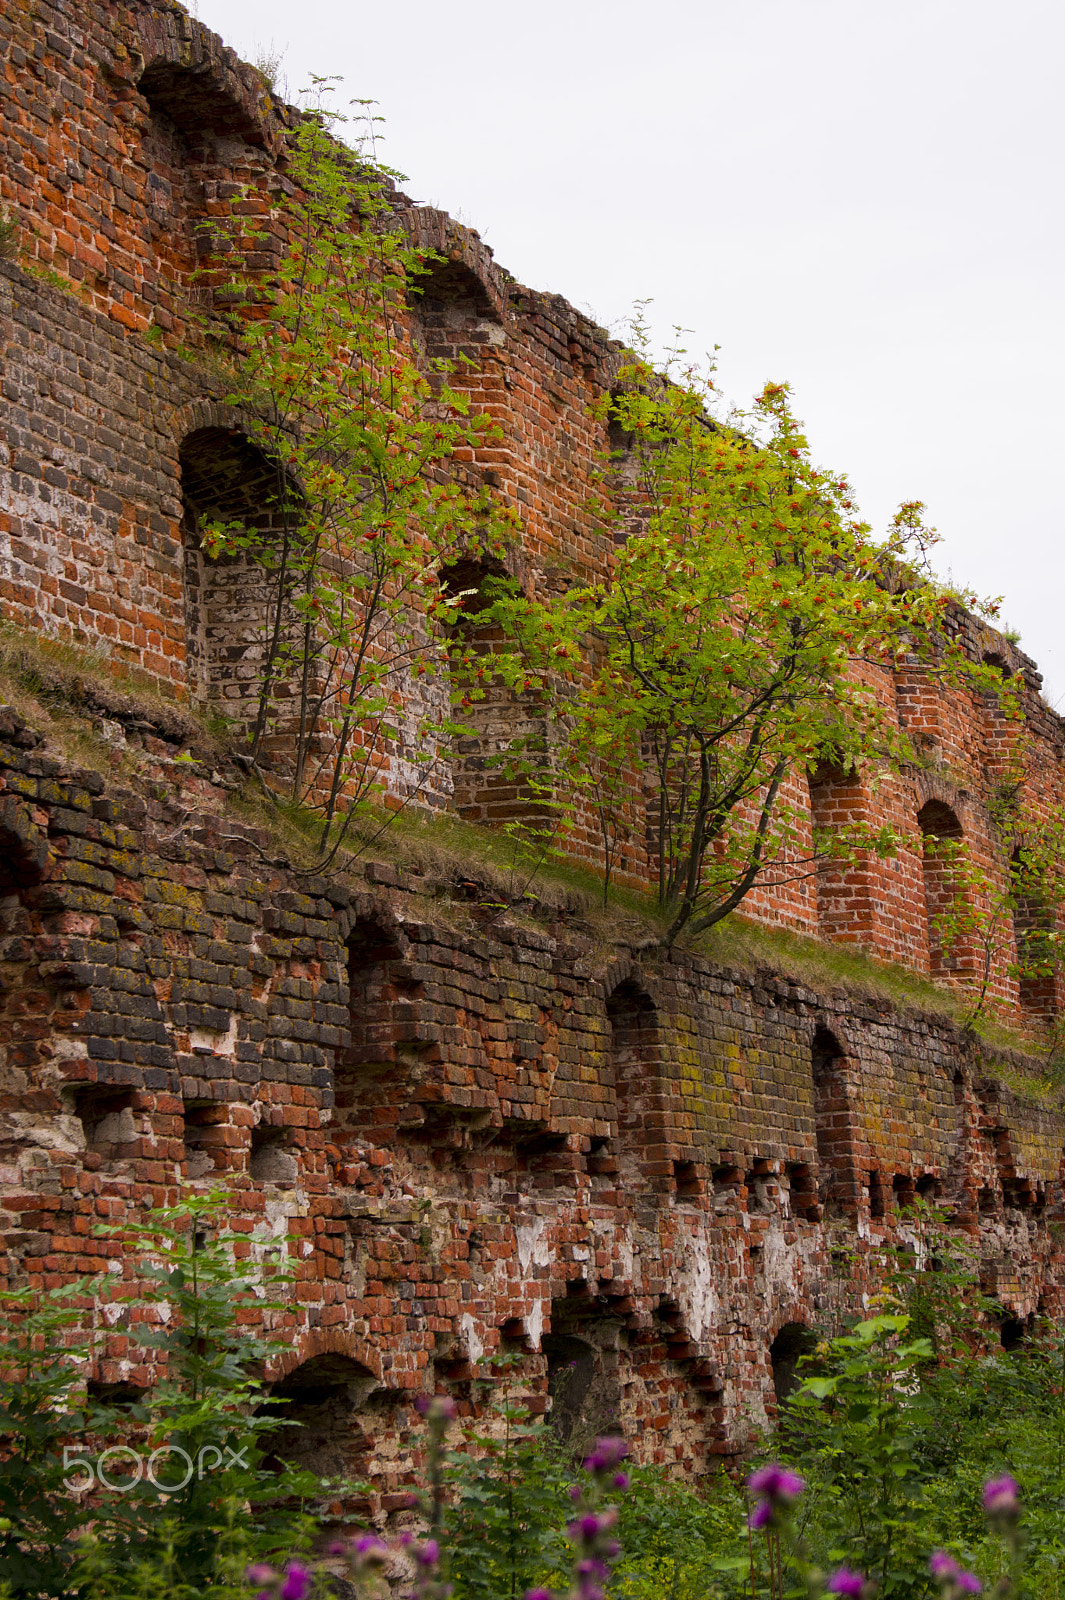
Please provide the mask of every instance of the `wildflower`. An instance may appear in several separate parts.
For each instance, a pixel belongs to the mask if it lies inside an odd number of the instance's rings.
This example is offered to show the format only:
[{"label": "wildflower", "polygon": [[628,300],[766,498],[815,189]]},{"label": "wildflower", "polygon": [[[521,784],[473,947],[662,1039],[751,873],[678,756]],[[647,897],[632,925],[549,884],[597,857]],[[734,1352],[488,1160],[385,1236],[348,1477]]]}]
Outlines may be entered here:
[{"label": "wildflower", "polygon": [[286,1570],[284,1581],[279,1591],[278,1600],[306,1600],[312,1585],[312,1576],[308,1568],[298,1563],[291,1563]]},{"label": "wildflower", "polygon": [[768,1526],[773,1518],[773,1508],[769,1500],[759,1500],[748,1516],[748,1527],[754,1531],[758,1531]]},{"label": "wildflower", "polygon": [[929,1569],[932,1576],[939,1582],[943,1582],[953,1578],[960,1571],[958,1562],[943,1550],[936,1550],[929,1559]]},{"label": "wildflower", "polygon": [[542,1587],[528,1590],[525,1595],[524,1600],[556,1600],[551,1590]]},{"label": "wildflower", "polygon": [[843,1567],[833,1574],[826,1584],[827,1592],[845,1597],[849,1600],[860,1600],[866,1581],[863,1574],[854,1570]]},{"label": "wildflower", "polygon": [[1005,1474],[999,1478],[990,1480],[984,1487],[982,1499],[984,1511],[994,1521],[1008,1523],[1016,1520],[1020,1510],[1020,1492],[1018,1483],[1011,1475]]},{"label": "wildflower", "polygon": [[771,1502],[788,1501],[795,1499],[802,1493],[805,1487],[805,1481],[800,1476],[776,1464],[771,1464],[753,1473],[747,1480],[748,1489]]},{"label": "wildflower", "polygon": [[431,1423],[446,1423],[454,1420],[458,1414],[456,1403],[451,1397],[444,1395],[423,1395],[418,1396],[415,1402],[415,1409]]},{"label": "wildflower", "polygon": [[434,1539],[428,1539],[415,1551],[415,1558],[420,1565],[427,1567],[435,1566],[439,1559],[440,1551],[438,1542]]},{"label": "wildflower", "polygon": [[614,1475],[612,1482],[614,1488],[621,1490],[626,1490],[630,1485],[630,1479],[628,1474],[624,1472],[619,1472]]},{"label": "wildflower", "polygon": [[628,1447],[624,1439],[617,1437],[604,1437],[597,1440],[595,1450],[583,1463],[584,1469],[595,1474],[620,1464],[628,1454]]}]

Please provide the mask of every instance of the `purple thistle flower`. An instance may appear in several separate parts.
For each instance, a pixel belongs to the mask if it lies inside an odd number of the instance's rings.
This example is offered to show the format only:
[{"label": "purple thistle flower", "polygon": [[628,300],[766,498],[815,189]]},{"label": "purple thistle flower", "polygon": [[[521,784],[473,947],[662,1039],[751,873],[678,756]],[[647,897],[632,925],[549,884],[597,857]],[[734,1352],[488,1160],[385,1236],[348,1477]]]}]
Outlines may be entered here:
[{"label": "purple thistle flower", "polygon": [[961,1569],[955,1577],[954,1582],[958,1590],[965,1594],[975,1595],[980,1594],[982,1586],[980,1580],[972,1573]]},{"label": "purple thistle flower", "polygon": [[416,1559],[419,1564],[426,1567],[432,1567],[438,1562],[440,1553],[439,1544],[435,1539],[428,1539],[416,1550]]},{"label": "purple thistle flower", "polygon": [[531,1589],[525,1593],[524,1600],[555,1600],[555,1596],[551,1590],[542,1587]]},{"label": "purple thistle flower", "polygon": [[614,1487],[619,1490],[627,1490],[630,1485],[630,1478],[628,1473],[622,1471],[615,1474],[612,1481]]},{"label": "purple thistle flower", "polygon": [[1020,1490],[1017,1481],[1008,1473],[1000,1477],[989,1481],[984,1487],[982,1501],[985,1512],[992,1518],[1014,1518],[1020,1513]]},{"label": "purple thistle flower", "polygon": [[594,1540],[601,1530],[599,1518],[595,1513],[583,1515],[576,1524],[581,1538],[589,1541]]},{"label": "purple thistle flower", "polygon": [[936,1580],[941,1582],[954,1577],[960,1569],[956,1560],[943,1550],[935,1550],[929,1559],[929,1571]]},{"label": "purple thistle flower", "polygon": [[572,1485],[568,1491],[570,1500],[576,1503],[583,1497],[583,1490],[577,1485]]},{"label": "purple thistle flower", "polygon": [[284,1581],[279,1592],[278,1600],[306,1600],[312,1585],[312,1573],[300,1563],[292,1563],[287,1567]]},{"label": "purple thistle flower", "polygon": [[798,1497],[805,1489],[805,1482],[802,1477],[776,1464],[771,1464],[751,1474],[747,1481],[747,1488],[753,1492],[772,1502],[789,1501]]},{"label": "purple thistle flower", "polygon": [[773,1515],[773,1509],[771,1503],[767,1500],[760,1500],[751,1511],[748,1518],[748,1527],[754,1531],[758,1531],[764,1528],[771,1522]]},{"label": "purple thistle flower", "polygon": [[866,1581],[864,1575],[857,1571],[843,1567],[833,1574],[826,1586],[828,1592],[845,1597],[849,1600],[860,1600]]},{"label": "purple thistle flower", "polygon": [[257,1563],[248,1567],[245,1573],[245,1578],[248,1583],[270,1583],[277,1575],[274,1569],[265,1563]]}]

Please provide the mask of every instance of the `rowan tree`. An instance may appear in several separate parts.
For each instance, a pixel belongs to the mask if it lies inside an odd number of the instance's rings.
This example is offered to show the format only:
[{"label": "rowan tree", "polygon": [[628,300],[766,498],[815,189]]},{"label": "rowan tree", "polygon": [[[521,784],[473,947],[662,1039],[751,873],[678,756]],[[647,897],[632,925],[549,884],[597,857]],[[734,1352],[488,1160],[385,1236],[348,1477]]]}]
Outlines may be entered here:
[{"label": "rowan tree", "polygon": [[666,915],[665,942],[706,929],[733,911],[754,888],[812,873],[817,853],[844,856],[859,848],[891,853],[898,842],[891,830],[852,827],[809,847],[808,822],[786,794],[788,773],[803,773],[824,759],[847,768],[885,769],[914,756],[876,692],[876,678],[898,661],[917,658],[945,678],[991,678],[966,659],[949,626],[951,602],[921,570],[931,537],[916,502],[902,506],[886,539],[876,541],[857,516],[847,481],[815,466],[785,385],[768,384],[749,416],[711,420],[712,383],[674,365],[661,377],[638,336],[613,393],[598,410],[622,444],[613,452],[614,491],[600,506],[617,548],[606,577],[552,598],[504,597],[495,609],[514,641],[509,681],[538,690],[552,710],[555,728],[550,777],[558,804],[578,806],[586,792],[604,817],[604,858],[609,866],[608,829],[617,830],[619,787],[610,777],[623,769],[647,792],[646,828],[658,858],[660,904]]},{"label": "rowan tree", "polygon": [[275,516],[269,533],[215,518],[200,531],[208,559],[247,558],[263,579],[264,598],[248,730],[250,756],[270,788],[319,813],[323,855],[337,821],[403,766],[409,793],[421,794],[432,770],[447,762],[458,727],[451,718],[445,627],[456,602],[440,591],[440,568],[498,547],[512,521],[454,470],[455,452],[483,444],[492,424],[471,409],[443,363],[420,369],[399,326],[430,260],[393,214],[389,174],[363,150],[340,144],[332,117],[308,113],[289,142],[285,173],[290,186],[283,251],[275,269],[265,274],[256,233],[243,231],[234,241],[244,264],[230,279],[243,351],[227,399],[242,415],[248,436],[276,469]]}]

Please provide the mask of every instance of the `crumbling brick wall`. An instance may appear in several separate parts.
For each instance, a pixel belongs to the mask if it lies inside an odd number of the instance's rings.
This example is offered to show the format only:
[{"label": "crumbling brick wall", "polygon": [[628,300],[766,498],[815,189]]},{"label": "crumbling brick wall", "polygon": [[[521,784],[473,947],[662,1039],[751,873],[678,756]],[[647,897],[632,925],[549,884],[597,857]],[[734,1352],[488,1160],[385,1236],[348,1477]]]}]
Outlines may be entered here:
[{"label": "crumbling brick wall", "polygon": [[[812,990],[779,975],[746,976],[695,956],[634,955],[531,917],[427,921],[421,885],[384,863],[366,865],[363,878],[313,880],[265,858],[267,841],[226,815],[223,792],[159,754],[139,792],[63,766],[9,713],[0,713],[0,820],[8,864],[0,909],[0,1263],[9,1288],[100,1270],[122,1247],[92,1231],[224,1179],[232,1194],[229,1219],[255,1252],[289,1249],[296,1281],[284,1309],[266,1314],[292,1348],[277,1376],[307,1426],[290,1448],[348,1462],[389,1507],[416,1466],[415,1394],[447,1388],[468,1415],[482,1403],[470,1383],[479,1360],[500,1347],[519,1351],[534,1406],[558,1393],[563,1431],[619,1423],[642,1455],[698,1475],[714,1456],[736,1453],[773,1410],[795,1332],[837,1322],[878,1278],[883,1251],[908,1233],[903,1207],[915,1193],[938,1196],[980,1252],[983,1281],[1013,1324],[1060,1307],[1061,1249],[1047,1224],[1060,1212],[1061,1117],[1005,1089],[985,1048],[930,1017]],[[121,1321],[111,1329],[95,1381],[145,1386],[153,1375]]]},{"label": "crumbling brick wall", "polygon": [[[120,789],[40,751],[34,734],[0,712],[0,838],[6,844],[0,939],[0,1239],[7,1284],[54,1283],[123,1255],[92,1231],[223,1177],[250,1250],[291,1249],[297,1285],[278,1322],[293,1350],[278,1378],[307,1425],[294,1448],[372,1477],[386,1509],[414,1469],[413,1393],[439,1385],[475,1409],[477,1361],[501,1346],[520,1351],[535,1404],[556,1397],[568,1432],[616,1417],[646,1456],[702,1472],[710,1455],[738,1452],[786,1383],[804,1332],[856,1307],[886,1246],[906,1235],[905,1205],[914,1194],[939,1195],[980,1248],[984,1283],[1014,1321],[1061,1311],[1062,1261],[1047,1222],[1060,1211],[1062,1127],[1056,1112],[1003,1088],[993,1057],[937,1019],[688,956],[608,948],[547,916],[428,914],[417,885],[382,863],[349,880],[301,878],[224,812],[224,792],[160,759],[153,786]],[[255,592],[245,572],[211,565],[197,542],[201,517],[255,501],[266,538],[274,511],[190,310],[225,313],[224,225],[238,205],[261,232],[264,270],[285,241],[284,135],[291,118],[253,71],[173,2],[43,0],[3,12],[0,199],[18,226],[19,259],[0,262],[0,599],[7,617],[95,646],[197,702],[247,703]],[[617,350],[564,300],[515,285],[472,231],[396,195],[397,215],[442,259],[408,309],[407,336],[417,359],[469,357],[456,377],[502,431],[459,466],[519,511],[523,532],[507,568],[532,592],[607,571],[612,547],[587,507],[599,456],[613,441],[587,408],[611,386]],[[1008,763],[1016,732],[994,701],[943,687],[929,671],[870,672],[870,684],[924,753],[922,766],[882,781],[826,769],[789,780],[813,827],[842,818],[895,825],[907,841],[897,857],[753,895],[747,909],[760,920],[858,945],[927,973],[935,961],[919,819],[950,815],[992,876],[1006,871],[983,798]],[[530,798],[491,762],[515,730],[540,734],[537,704],[498,692],[435,796],[487,821],[519,816]],[[967,651],[1021,677],[1036,810],[1060,801],[1062,723],[1040,700],[1036,667],[1003,639],[958,613]],[[148,1383],[151,1373],[120,1323],[111,1332],[98,1381]],[[654,876],[636,796],[620,876]],[[992,987],[1000,1000],[1026,1000],[1001,960]],[[594,829],[571,834],[573,859],[595,863]],[[1059,1004],[1055,992],[1026,998],[1045,1020]]]}]

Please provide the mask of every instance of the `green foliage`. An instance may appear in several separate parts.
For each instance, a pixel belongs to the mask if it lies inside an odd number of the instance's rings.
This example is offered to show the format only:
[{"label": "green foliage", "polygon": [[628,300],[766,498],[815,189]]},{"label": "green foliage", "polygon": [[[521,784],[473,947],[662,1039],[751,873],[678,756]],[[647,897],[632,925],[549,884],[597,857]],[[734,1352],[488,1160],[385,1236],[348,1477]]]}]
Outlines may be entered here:
[{"label": "green foliage", "polygon": [[733,1483],[721,1473],[709,1490],[701,1492],[671,1480],[655,1469],[639,1468],[632,1473],[632,1486],[621,1502],[618,1535],[624,1553],[617,1569],[614,1592],[625,1600],[707,1600],[717,1590],[734,1586],[727,1573],[747,1572],[747,1553],[737,1551],[747,1508]]},{"label": "green foliage", "polygon": [[807,1539],[816,1528],[815,1556],[827,1562],[837,1550],[875,1581],[884,1596],[910,1595],[926,1582],[927,1536],[921,1471],[913,1453],[913,1430],[924,1423],[928,1400],[920,1382],[921,1371],[935,1356],[929,1339],[910,1337],[910,1320],[906,1315],[882,1314],[859,1322],[852,1332],[822,1343],[816,1355],[820,1371],[805,1378],[787,1406],[787,1435],[803,1441],[797,1460],[811,1463],[813,1486],[803,1509]]},{"label": "green foliage", "polygon": [[655,373],[638,328],[634,350],[598,415],[622,433],[626,484],[599,508],[619,544],[609,577],[544,601],[505,597],[493,608],[516,642],[514,657],[497,663],[514,687],[542,694],[558,726],[552,764],[560,794],[599,816],[608,870],[624,826],[642,828],[644,819],[624,814],[624,793],[644,787],[660,865],[659,900],[667,916],[666,941],[708,928],[737,907],[753,889],[810,875],[820,853],[846,860],[860,850],[890,855],[897,842],[890,830],[839,829],[810,852],[803,804],[789,796],[788,777],[822,761],[880,771],[910,755],[865,670],[916,658],[947,678],[975,674],[990,687],[994,674],[970,667],[943,627],[948,601],[923,579],[915,563],[929,540],[916,504],[901,508],[888,541],[878,544],[856,518],[847,481],[815,467],[783,385],[767,385],[752,416],[717,424],[708,419],[712,385],[690,369]]},{"label": "green foliage", "polygon": [[[3,1302],[8,1329],[0,1387],[0,1576],[13,1596],[106,1595],[113,1600],[231,1593],[248,1561],[302,1542],[304,1525],[298,1499],[319,1486],[297,1475],[265,1469],[264,1444],[284,1422],[261,1411],[264,1384],[252,1374],[276,1346],[244,1329],[240,1312],[254,1302],[257,1317],[273,1303],[264,1292],[281,1265],[236,1259],[248,1239],[217,1228],[221,1195],[194,1197],[181,1207],[156,1211],[146,1223],[123,1225],[119,1238],[136,1247],[142,1277],[153,1285],[149,1299],[126,1298],[120,1278],[81,1279],[63,1290],[7,1296]],[[166,1364],[164,1381],[134,1404],[86,1398],[85,1385],[101,1343],[81,1332],[94,1304],[110,1306],[107,1327],[124,1328],[134,1342]],[[150,1321],[162,1303],[168,1317]],[[100,1472],[103,1451],[114,1451]]]},{"label": "green foliage", "polygon": [[[574,1479],[574,1461],[549,1426],[531,1416],[522,1400],[511,1395],[505,1377],[484,1426],[468,1433],[468,1449],[449,1451],[445,1476],[451,1499],[446,1518],[444,1561],[457,1600],[521,1600],[527,1589],[560,1581],[568,1566],[568,1548],[564,1528],[570,1505],[566,1494]],[[506,1369],[506,1357],[495,1366]]]},{"label": "green foliage", "polygon": [[457,725],[452,721],[443,638],[455,607],[438,585],[440,568],[486,548],[498,553],[511,521],[494,510],[485,493],[466,490],[453,469],[455,453],[482,445],[492,429],[488,417],[469,414],[469,404],[440,364],[426,375],[406,353],[398,324],[428,262],[389,212],[388,174],[367,156],[340,145],[330,131],[334,118],[306,113],[290,142],[285,172],[295,189],[287,208],[286,246],[276,271],[265,280],[256,235],[234,239],[253,264],[234,275],[228,291],[241,309],[246,354],[228,400],[246,416],[247,435],[276,470],[270,531],[214,519],[199,531],[210,559],[246,557],[261,574],[265,601],[249,747],[272,789],[283,783],[292,799],[315,808],[321,820],[321,850],[325,857],[337,815],[374,792],[390,759],[407,772],[409,793],[417,793],[449,750]]}]

